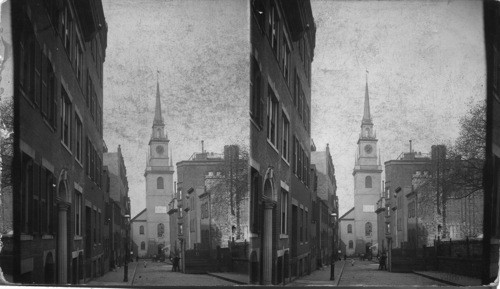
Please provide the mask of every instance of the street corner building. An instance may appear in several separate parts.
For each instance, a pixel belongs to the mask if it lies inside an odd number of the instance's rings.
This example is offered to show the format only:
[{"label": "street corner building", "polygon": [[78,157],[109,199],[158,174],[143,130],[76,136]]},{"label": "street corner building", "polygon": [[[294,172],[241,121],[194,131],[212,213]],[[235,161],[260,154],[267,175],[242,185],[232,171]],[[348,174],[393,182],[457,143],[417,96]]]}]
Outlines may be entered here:
[{"label": "street corner building", "polygon": [[[64,1],[46,1],[22,0],[11,1],[12,11],[13,41],[14,65],[14,96],[15,134],[13,172],[14,187],[17,192],[14,201],[14,228],[13,243],[10,261],[2,260],[2,268],[6,274],[12,275],[14,282],[48,284],[77,284],[103,274],[105,263],[105,246],[103,242],[103,218],[105,207],[102,167],[104,150],[102,113],[103,101],[103,65],[107,43],[107,28],[101,0]],[[10,257],[7,251],[5,258]]]},{"label": "street corner building", "polygon": [[354,182],[354,207],[344,214],[340,219],[340,226],[343,254],[350,256],[359,256],[363,255],[369,258],[377,254],[377,215],[375,211],[375,206],[382,190],[382,167],[380,161],[380,153],[377,149],[378,139],[377,140],[370,111],[369,99],[368,80],[366,80],[363,118],[361,122],[359,138],[357,143],[358,147],[356,152],[355,161],[355,165],[353,170]]},{"label": "street corner building", "polygon": [[294,278],[309,273],[316,264],[312,257],[311,225],[313,221],[313,191],[311,179],[311,64],[314,54],[316,30],[310,1],[295,1],[253,0],[251,4],[251,49],[250,138],[250,235],[251,240],[250,263],[250,284],[283,284]]},{"label": "street corner building", "polygon": [[180,270],[185,273],[199,273],[219,271],[243,274],[248,274],[249,229],[248,174],[248,158],[246,153],[240,150],[239,145],[225,145],[223,153],[206,152],[202,142],[201,152],[196,152],[187,160],[183,160],[177,163],[177,188],[174,198],[169,205],[170,225],[170,241],[172,245],[172,254],[181,257]]},{"label": "street corner building", "polygon": [[144,175],[146,180],[146,208],[136,215],[131,221],[131,234],[133,242],[134,254],[139,257],[154,258],[162,258],[170,255],[170,250],[171,246],[170,239],[170,227],[169,216],[167,212],[168,205],[172,200],[174,193],[174,185],[173,180],[174,168],[172,164],[172,153],[169,154],[169,142],[168,135],[165,129],[165,123],[162,114],[159,82],[157,82],[155,112],[153,120],[151,136],[148,144],[149,148],[146,157],[146,167]]},{"label": "street corner building", "polygon": [[[109,152],[105,150],[103,156],[103,172],[104,170],[103,187],[107,195],[105,195],[105,213],[104,220],[98,220],[103,222],[105,229],[103,233],[104,243],[106,255],[105,272],[123,265],[125,261],[127,230],[128,226],[126,217],[130,215],[130,200],[128,195],[129,189],[126,168],[120,145],[119,145],[116,152]],[[88,210],[85,216],[90,216]]]}]

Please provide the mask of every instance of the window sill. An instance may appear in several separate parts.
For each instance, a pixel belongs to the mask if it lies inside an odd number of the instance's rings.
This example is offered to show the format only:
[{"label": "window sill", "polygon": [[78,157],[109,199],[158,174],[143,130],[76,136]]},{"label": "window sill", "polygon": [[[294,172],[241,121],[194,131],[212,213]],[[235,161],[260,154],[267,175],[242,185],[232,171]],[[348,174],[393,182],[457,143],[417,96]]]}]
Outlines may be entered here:
[{"label": "window sill", "polygon": [[54,239],[54,236],[50,234],[43,234],[42,237],[42,239],[47,240]]},{"label": "window sill", "polygon": [[290,164],[288,160],[286,160],[283,156],[281,157],[282,159],[285,163],[286,164],[288,164],[286,165],[290,167]]},{"label": "window sill", "polygon": [[267,138],[266,138],[268,145],[272,147],[277,154],[279,154],[279,151],[278,150],[272,142]]},{"label": "window sill", "polygon": [[289,238],[287,234],[280,234],[280,239],[288,239]]},{"label": "window sill", "polygon": [[84,238],[81,236],[74,236],[74,240],[81,240]]},{"label": "window sill", "polygon": [[61,140],[60,142],[61,144],[67,151],[70,155],[73,155],[71,151],[67,145]]},{"label": "window sill", "polygon": [[47,121],[46,117],[44,117],[43,120],[47,127],[54,133],[56,132],[55,128]]},{"label": "window sill", "polygon": [[262,131],[262,126],[257,123],[253,118],[250,112],[250,120],[251,122],[255,127],[258,131]]},{"label": "window sill", "polygon": [[82,169],[83,167],[83,165],[80,160],[78,160],[75,156],[75,160],[81,167]]}]

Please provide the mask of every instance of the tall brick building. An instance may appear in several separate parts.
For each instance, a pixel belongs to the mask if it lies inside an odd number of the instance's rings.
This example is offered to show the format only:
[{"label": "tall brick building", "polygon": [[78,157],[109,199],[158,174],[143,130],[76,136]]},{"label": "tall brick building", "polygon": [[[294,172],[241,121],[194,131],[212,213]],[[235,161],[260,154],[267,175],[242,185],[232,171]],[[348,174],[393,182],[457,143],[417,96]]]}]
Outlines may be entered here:
[{"label": "tall brick building", "polygon": [[130,214],[130,203],[128,193],[128,182],[126,170],[120,144],[115,152],[105,152],[103,155],[104,159],[103,163],[106,168],[107,176],[107,182],[109,185],[109,198],[105,199],[106,203],[105,218],[104,223],[109,226],[108,237],[105,241],[105,245],[109,252],[109,263],[108,267],[113,267],[120,265],[124,262],[126,229],[125,216]]},{"label": "tall brick building", "polygon": [[412,182],[412,178],[415,173],[422,173],[431,170],[431,161],[429,155],[411,151],[406,153],[402,153],[398,159],[388,161],[384,163],[385,167],[385,188],[378,201],[376,210],[378,221],[378,225],[377,229],[378,233],[378,251],[385,252],[390,248],[401,248],[401,244],[408,241],[408,222],[407,199],[406,195],[411,192]]},{"label": "tall brick building", "polygon": [[14,168],[15,190],[20,193],[15,195],[14,206],[20,209],[15,211],[14,246],[12,268],[3,268],[12,273],[15,282],[54,284],[76,284],[102,274],[103,264],[102,220],[104,209],[102,182],[102,164],[103,142],[102,128],[103,84],[103,66],[107,41],[107,26],[100,0],[65,1],[48,1],[23,0],[12,2],[14,35],[13,46],[15,65],[15,127]]},{"label": "tall brick building", "polygon": [[251,212],[250,225],[252,249],[250,253],[250,282],[254,284],[281,284],[289,281],[292,276],[299,276],[309,272],[311,257],[311,247],[308,229],[311,225],[312,217],[310,168],[311,134],[310,116],[311,98],[311,64],[314,54],[316,29],[310,1],[297,1],[253,0],[251,4],[251,51],[250,142],[250,167]]}]

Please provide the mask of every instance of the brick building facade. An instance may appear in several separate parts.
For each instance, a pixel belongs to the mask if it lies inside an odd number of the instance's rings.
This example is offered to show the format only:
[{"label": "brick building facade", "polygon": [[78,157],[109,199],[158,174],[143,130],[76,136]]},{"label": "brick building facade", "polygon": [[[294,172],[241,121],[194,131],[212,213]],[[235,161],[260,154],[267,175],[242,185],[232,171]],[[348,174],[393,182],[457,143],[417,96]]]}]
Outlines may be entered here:
[{"label": "brick building facade", "polygon": [[14,258],[11,270],[15,282],[54,284],[80,283],[103,273],[104,251],[102,238],[104,205],[102,182],[103,131],[102,127],[103,83],[103,67],[107,38],[107,30],[101,0],[67,1],[46,1],[27,0],[12,2],[14,28],[17,33],[13,35],[13,47],[15,63],[14,91],[16,123],[15,127],[16,141],[14,149],[14,187],[19,193],[13,203],[18,209],[14,216]]},{"label": "brick building facade", "polygon": [[316,28],[312,13],[310,1],[297,1],[251,0],[251,50],[250,63],[251,69],[250,128],[250,206],[251,210],[250,227],[251,236],[250,269],[250,282],[254,284],[281,284],[289,281],[294,276],[300,276],[310,271],[311,253],[310,235],[307,231],[312,221],[310,166],[311,136],[310,116],[311,98],[311,64],[314,54]]}]

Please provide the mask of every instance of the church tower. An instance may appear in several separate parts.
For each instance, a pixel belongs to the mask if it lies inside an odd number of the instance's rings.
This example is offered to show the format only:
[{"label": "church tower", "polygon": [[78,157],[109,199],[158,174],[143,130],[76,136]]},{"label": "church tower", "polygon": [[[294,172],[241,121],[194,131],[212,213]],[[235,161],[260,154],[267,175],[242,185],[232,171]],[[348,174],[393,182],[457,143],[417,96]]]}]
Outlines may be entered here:
[{"label": "church tower", "polygon": [[[363,253],[366,254],[370,251],[370,246],[374,245],[377,241],[377,216],[375,212],[375,207],[380,195],[381,189],[381,178],[382,168],[377,147],[378,141],[376,137],[370,112],[368,83],[366,79],[364,106],[364,112],[361,124],[361,130],[357,144],[358,146],[353,173],[354,179],[354,215],[355,253],[359,254]],[[372,248],[372,253],[376,253],[378,249]]]},{"label": "church tower", "polygon": [[146,183],[146,198],[147,242],[147,254],[152,255],[157,255],[165,248],[170,248],[170,238],[169,217],[167,213],[167,207],[172,198],[173,192],[173,177],[174,169],[172,163],[171,154],[169,157],[169,141],[168,136],[165,130],[165,124],[162,116],[160,96],[159,83],[157,82],[155,113],[152,128],[152,132],[150,140],[145,173]]}]

